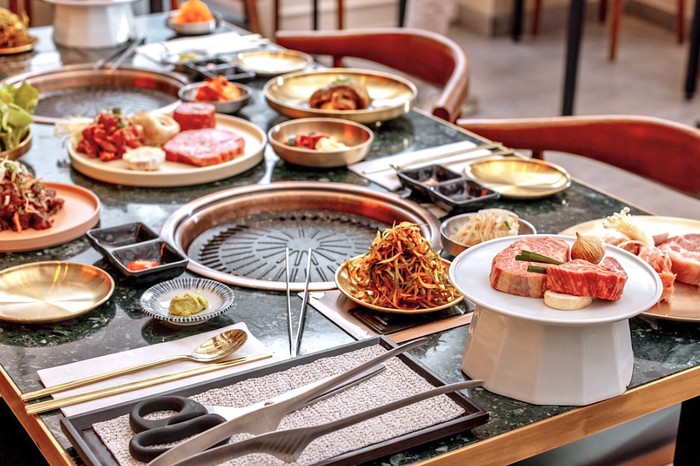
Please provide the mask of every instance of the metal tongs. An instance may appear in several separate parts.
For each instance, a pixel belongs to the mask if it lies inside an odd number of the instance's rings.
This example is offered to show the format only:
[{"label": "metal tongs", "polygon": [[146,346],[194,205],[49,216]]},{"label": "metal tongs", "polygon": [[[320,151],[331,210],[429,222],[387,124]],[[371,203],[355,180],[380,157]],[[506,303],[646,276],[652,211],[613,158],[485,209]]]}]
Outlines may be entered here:
[{"label": "metal tongs", "polygon": [[132,38],[127,39],[124,45],[105,57],[97,61],[93,65],[93,69],[98,70],[98,69],[107,68],[113,71],[117,69],[123,62],[135,52],[136,48],[144,42],[145,37]]},{"label": "metal tongs", "polygon": [[256,409],[249,410],[244,414],[212,428],[200,434],[194,436],[164,453],[149,463],[149,466],[168,466],[197,454],[214,445],[239,433],[248,433],[256,435],[275,431],[284,416],[304,406],[318,395],[325,392],[383,362],[408,350],[426,343],[427,339],[423,338],[405,344],[388,351],[345,372],[299,388],[295,390],[256,405]]},{"label": "metal tongs", "polygon": [[285,266],[286,288],[286,298],[288,323],[289,343],[291,357],[296,357],[298,353],[298,349],[301,342],[302,334],[305,321],[309,298],[309,288],[311,271],[312,257],[312,250],[310,247],[307,252],[308,255],[307,260],[305,280],[302,303],[299,319],[295,336],[294,337],[291,303],[290,275],[289,268],[289,248],[285,248]]}]

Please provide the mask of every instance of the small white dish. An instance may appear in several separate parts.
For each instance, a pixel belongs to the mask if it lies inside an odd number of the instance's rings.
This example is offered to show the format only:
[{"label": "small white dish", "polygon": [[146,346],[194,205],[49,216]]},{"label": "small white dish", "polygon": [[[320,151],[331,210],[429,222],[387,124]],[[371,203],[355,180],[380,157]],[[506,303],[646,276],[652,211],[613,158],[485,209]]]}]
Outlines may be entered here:
[{"label": "small white dish", "polygon": [[[145,313],[154,318],[175,325],[187,326],[200,324],[222,314],[228,310],[233,303],[234,299],[233,293],[229,287],[213,280],[184,277],[157,284],[146,290],[141,297],[140,303]],[[207,308],[201,312],[191,316],[179,316],[171,315],[168,310],[170,302],[175,296],[184,294],[186,292],[195,293],[205,298],[208,302]]]}]

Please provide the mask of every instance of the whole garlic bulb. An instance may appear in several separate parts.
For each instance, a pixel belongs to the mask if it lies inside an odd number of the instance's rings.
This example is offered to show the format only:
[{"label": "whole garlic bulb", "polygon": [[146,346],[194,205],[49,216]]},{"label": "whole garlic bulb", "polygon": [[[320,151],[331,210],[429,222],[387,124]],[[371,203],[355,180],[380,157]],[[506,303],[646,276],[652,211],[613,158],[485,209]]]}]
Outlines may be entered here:
[{"label": "whole garlic bulb", "polygon": [[571,259],[581,259],[596,264],[602,260],[605,254],[605,246],[602,240],[596,236],[590,235],[581,235],[576,231],[576,236],[577,238],[571,248]]}]

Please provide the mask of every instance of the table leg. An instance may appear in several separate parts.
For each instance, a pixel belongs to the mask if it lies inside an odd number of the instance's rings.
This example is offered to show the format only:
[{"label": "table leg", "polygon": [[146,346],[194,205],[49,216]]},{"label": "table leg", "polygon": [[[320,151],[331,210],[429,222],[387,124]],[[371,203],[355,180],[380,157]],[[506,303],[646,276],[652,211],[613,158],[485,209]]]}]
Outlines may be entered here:
[{"label": "table leg", "polygon": [[685,95],[687,100],[691,100],[693,98],[697,85],[698,67],[698,63],[700,59],[700,0],[696,0],[694,12],[690,30],[688,60],[685,87]]},{"label": "table leg", "polygon": [[318,30],[318,19],[319,21],[318,15],[319,11],[318,10],[318,0],[312,0],[312,29],[314,30]]},{"label": "table leg", "polygon": [[585,0],[570,0],[570,7],[568,24],[567,45],[565,75],[564,81],[562,115],[566,116],[573,115],[573,111],[579,56],[583,31],[583,24],[585,16]]},{"label": "table leg", "polygon": [[511,36],[513,41],[519,41],[521,37],[523,28],[523,20],[524,4],[524,0],[513,0],[513,6],[512,23]]},{"label": "table leg", "polygon": [[681,403],[681,411],[679,421],[673,466],[697,466],[700,462],[700,451],[697,440],[697,421],[700,415],[700,397],[696,397],[685,401]]}]

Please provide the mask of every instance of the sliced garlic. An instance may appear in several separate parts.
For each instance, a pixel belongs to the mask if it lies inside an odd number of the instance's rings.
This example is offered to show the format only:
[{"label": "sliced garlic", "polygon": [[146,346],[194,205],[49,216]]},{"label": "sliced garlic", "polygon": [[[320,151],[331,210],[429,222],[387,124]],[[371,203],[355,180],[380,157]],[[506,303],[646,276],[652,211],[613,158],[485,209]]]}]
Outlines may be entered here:
[{"label": "sliced garlic", "polygon": [[136,148],[127,150],[122,157],[127,163],[128,168],[133,170],[148,171],[158,170],[165,161],[165,154],[164,150],[158,147],[148,146],[143,146]]}]

